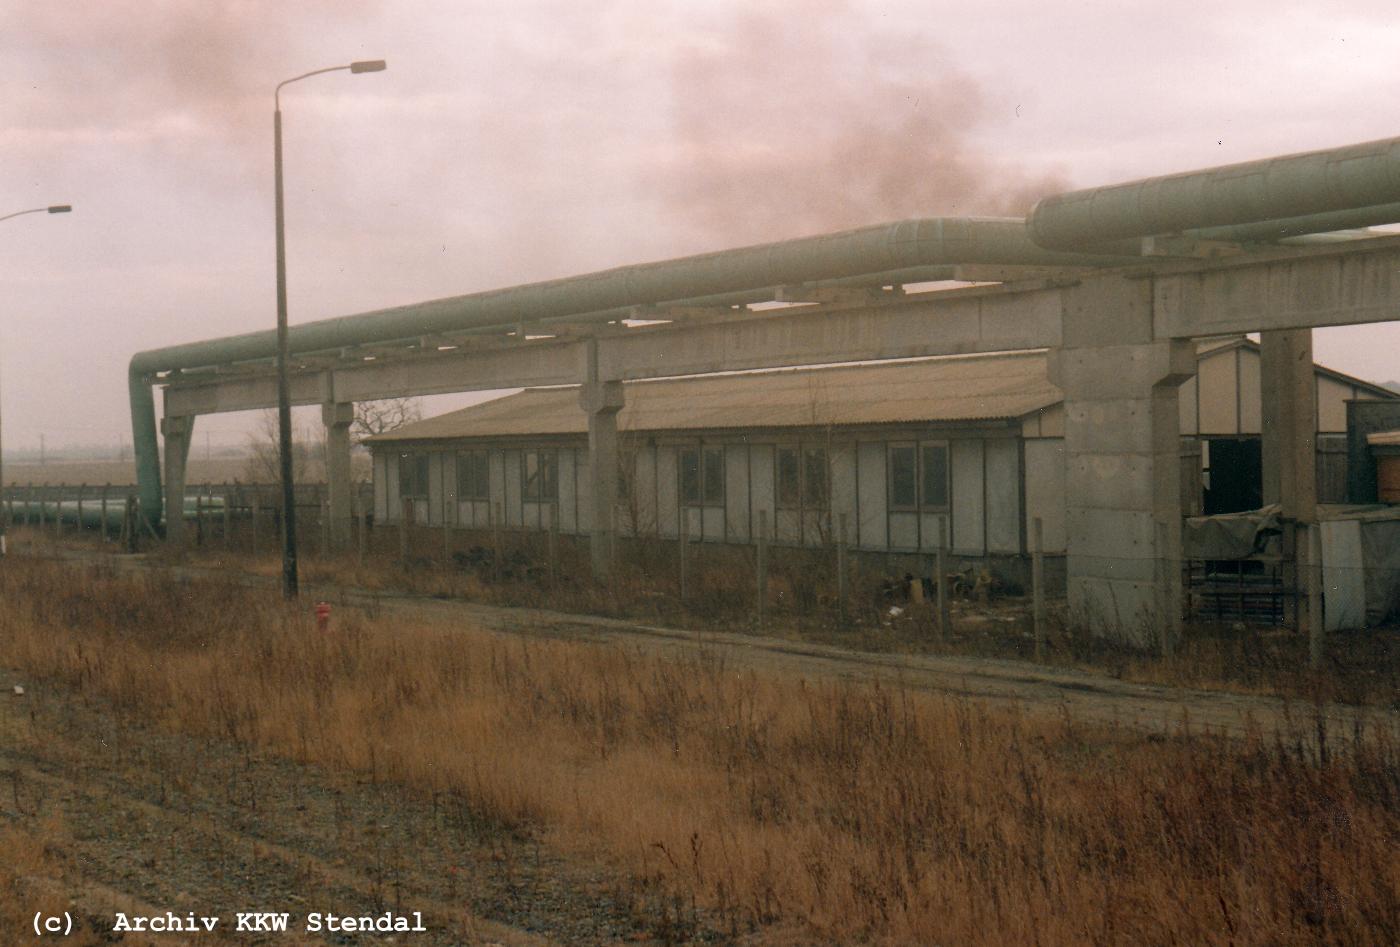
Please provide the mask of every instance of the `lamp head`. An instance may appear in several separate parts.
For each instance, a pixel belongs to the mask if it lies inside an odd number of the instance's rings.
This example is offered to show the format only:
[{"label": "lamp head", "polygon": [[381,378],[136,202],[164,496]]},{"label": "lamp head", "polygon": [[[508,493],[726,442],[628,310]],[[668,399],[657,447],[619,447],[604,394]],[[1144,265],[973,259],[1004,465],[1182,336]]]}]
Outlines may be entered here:
[{"label": "lamp head", "polygon": [[350,63],[350,71],[356,74],[383,71],[388,67],[385,60],[372,60],[370,61],[358,61]]},{"label": "lamp head", "polygon": [[54,205],[46,208],[48,214],[67,213],[72,211],[72,205]]}]

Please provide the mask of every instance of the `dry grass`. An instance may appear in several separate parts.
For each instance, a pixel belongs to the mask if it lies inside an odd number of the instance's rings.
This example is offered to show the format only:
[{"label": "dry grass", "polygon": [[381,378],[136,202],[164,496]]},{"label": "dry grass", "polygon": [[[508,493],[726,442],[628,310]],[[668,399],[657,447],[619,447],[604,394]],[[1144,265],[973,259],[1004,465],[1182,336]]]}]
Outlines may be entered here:
[{"label": "dry grass", "polygon": [[758,930],[770,942],[989,943],[1394,944],[1400,936],[1400,744],[1395,733],[1331,734],[1319,749],[1262,734],[1236,746],[1183,737],[1155,740],[996,713],[975,705],[885,688],[742,673],[707,655],[680,662],[639,656],[619,648],[513,639],[456,627],[405,627],[340,616],[331,636],[318,635],[267,595],[222,582],[180,582],[158,575],[126,577],[11,559],[0,573],[0,659],[109,703],[138,720],[440,794],[487,823],[547,830],[562,844],[598,854],[672,895],[678,931],[697,911],[733,935]]}]

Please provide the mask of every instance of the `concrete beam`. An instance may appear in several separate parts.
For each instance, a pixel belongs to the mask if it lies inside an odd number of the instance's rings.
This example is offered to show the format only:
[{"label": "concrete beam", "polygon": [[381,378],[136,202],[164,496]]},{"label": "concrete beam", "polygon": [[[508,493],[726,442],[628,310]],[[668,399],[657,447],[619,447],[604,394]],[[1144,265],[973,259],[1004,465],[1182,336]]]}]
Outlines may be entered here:
[{"label": "concrete beam", "polygon": [[194,423],[194,416],[167,416],[162,419],[161,429],[164,440],[164,470],[166,539],[172,545],[179,547],[185,542],[184,521],[184,498],[186,482],[186,470]]},{"label": "concrete beam", "polygon": [[625,404],[622,382],[590,380],[579,391],[580,405],[588,417],[588,434],[591,496],[587,498],[591,514],[590,555],[594,578],[600,581],[606,580],[612,572],[615,548],[619,465],[617,415]]},{"label": "concrete beam", "polygon": [[1182,603],[1181,574],[1181,495],[1178,387],[1195,372],[1195,349],[1189,341],[1153,340],[1151,286],[1120,277],[1092,281],[1066,291],[1064,345],[1050,352],[1050,378],[1065,392],[1066,538],[1069,603],[1073,615],[1097,633],[1171,651],[1179,638]]},{"label": "concrete beam", "polygon": [[1285,516],[1304,522],[1315,522],[1317,501],[1316,468],[1316,384],[1311,329],[1261,332],[1260,365],[1262,440],[1262,497],[1265,504],[1280,503]]},{"label": "concrete beam", "polygon": [[[754,312],[738,319],[696,324],[669,324],[621,330],[596,339],[599,378],[630,380],[731,370],[936,355],[951,355],[1051,347],[1060,341],[1061,296],[1057,287],[1016,290],[989,287],[957,292],[917,295],[879,306],[832,310],[810,307]],[[546,339],[485,351],[461,350],[348,364],[335,368],[328,379],[321,373],[292,376],[292,403],[315,404],[330,400],[344,402],[465,391],[581,383],[587,379],[587,340]],[[165,391],[169,413],[198,414],[258,409],[276,405],[275,379],[270,375],[173,382]]]},{"label": "concrete beam", "polygon": [[322,418],[326,434],[326,464],[331,543],[334,549],[341,552],[349,546],[353,525],[350,427],[354,419],[354,404],[329,402],[322,405]]},{"label": "concrete beam", "polygon": [[1190,271],[1158,273],[1154,278],[1154,334],[1159,338],[1177,338],[1400,320],[1400,236],[1275,252],[1261,259],[1251,254]]}]

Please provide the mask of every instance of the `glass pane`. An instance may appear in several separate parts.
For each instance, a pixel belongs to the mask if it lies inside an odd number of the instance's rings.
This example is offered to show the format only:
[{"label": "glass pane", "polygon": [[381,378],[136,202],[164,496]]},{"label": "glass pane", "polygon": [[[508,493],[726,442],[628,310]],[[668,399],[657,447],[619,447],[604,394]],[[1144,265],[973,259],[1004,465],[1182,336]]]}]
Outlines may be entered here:
[{"label": "glass pane", "polygon": [[693,504],[700,502],[700,484],[699,451],[692,449],[680,451],[680,486],[681,498],[683,502]]},{"label": "glass pane", "polygon": [[704,475],[704,498],[707,503],[722,503],[724,499],[724,457],[722,449],[706,449],[704,453],[705,468]]},{"label": "glass pane", "polygon": [[784,508],[796,508],[799,504],[799,471],[797,450],[780,447],[777,451],[776,461],[777,473],[777,506]]},{"label": "glass pane", "polygon": [[826,449],[809,449],[804,452],[803,484],[804,488],[804,505],[810,509],[826,509],[828,502],[828,474]]},{"label": "glass pane", "polygon": [[913,446],[890,447],[889,453],[891,492],[891,506],[897,508],[914,508],[917,504],[917,491],[916,452]]},{"label": "glass pane", "polygon": [[558,490],[558,474],[557,453],[553,451],[540,453],[540,498],[550,500],[556,499]]},{"label": "glass pane", "polygon": [[415,457],[415,496],[424,497],[428,496],[429,466],[429,458],[427,454],[420,454]]},{"label": "glass pane", "polygon": [[944,507],[948,505],[947,449],[946,445],[924,445],[922,449],[923,459],[922,473],[923,505],[933,507]]},{"label": "glass pane", "polygon": [[483,499],[489,498],[489,454],[485,451],[478,451],[473,453],[473,462],[475,482],[475,492],[473,496]]},{"label": "glass pane", "polygon": [[538,499],[540,495],[540,455],[536,452],[531,451],[523,454],[523,474],[524,478],[523,495],[525,499]]}]

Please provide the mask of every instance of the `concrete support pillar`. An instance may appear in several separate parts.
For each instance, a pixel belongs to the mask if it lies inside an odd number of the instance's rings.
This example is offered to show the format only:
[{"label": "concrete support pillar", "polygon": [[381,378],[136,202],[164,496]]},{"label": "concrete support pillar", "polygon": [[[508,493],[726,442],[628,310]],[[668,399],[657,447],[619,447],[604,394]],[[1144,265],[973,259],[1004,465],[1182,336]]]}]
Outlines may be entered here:
[{"label": "concrete support pillar", "polygon": [[1316,382],[1310,329],[1262,331],[1260,373],[1262,412],[1262,495],[1264,504],[1280,503],[1283,508],[1283,515],[1307,523],[1315,522],[1317,499],[1316,468]]},{"label": "concrete support pillar", "polygon": [[1178,387],[1195,373],[1196,360],[1193,342],[1153,340],[1151,282],[1106,276],[1066,289],[1062,347],[1050,353],[1051,379],[1065,392],[1066,542],[1069,605],[1073,616],[1096,632],[1171,653],[1179,637],[1182,605],[1181,556],[1182,503]]},{"label": "concrete support pillar", "polygon": [[350,427],[354,419],[354,404],[329,402],[322,405],[322,417],[326,433],[326,472],[331,548],[342,552],[350,546],[353,525]]},{"label": "concrete support pillar", "polygon": [[186,539],[184,528],[184,498],[186,482],[186,470],[194,423],[194,416],[171,416],[162,419],[161,429],[164,440],[164,473],[166,538],[169,543],[176,546],[183,545]]},{"label": "concrete support pillar", "polygon": [[591,515],[590,551],[594,579],[605,580],[611,575],[614,553],[619,466],[617,426],[617,415],[624,405],[623,387],[620,381],[594,381],[584,383],[580,391],[580,404],[588,416],[589,458],[591,477],[591,496],[587,498]]}]

